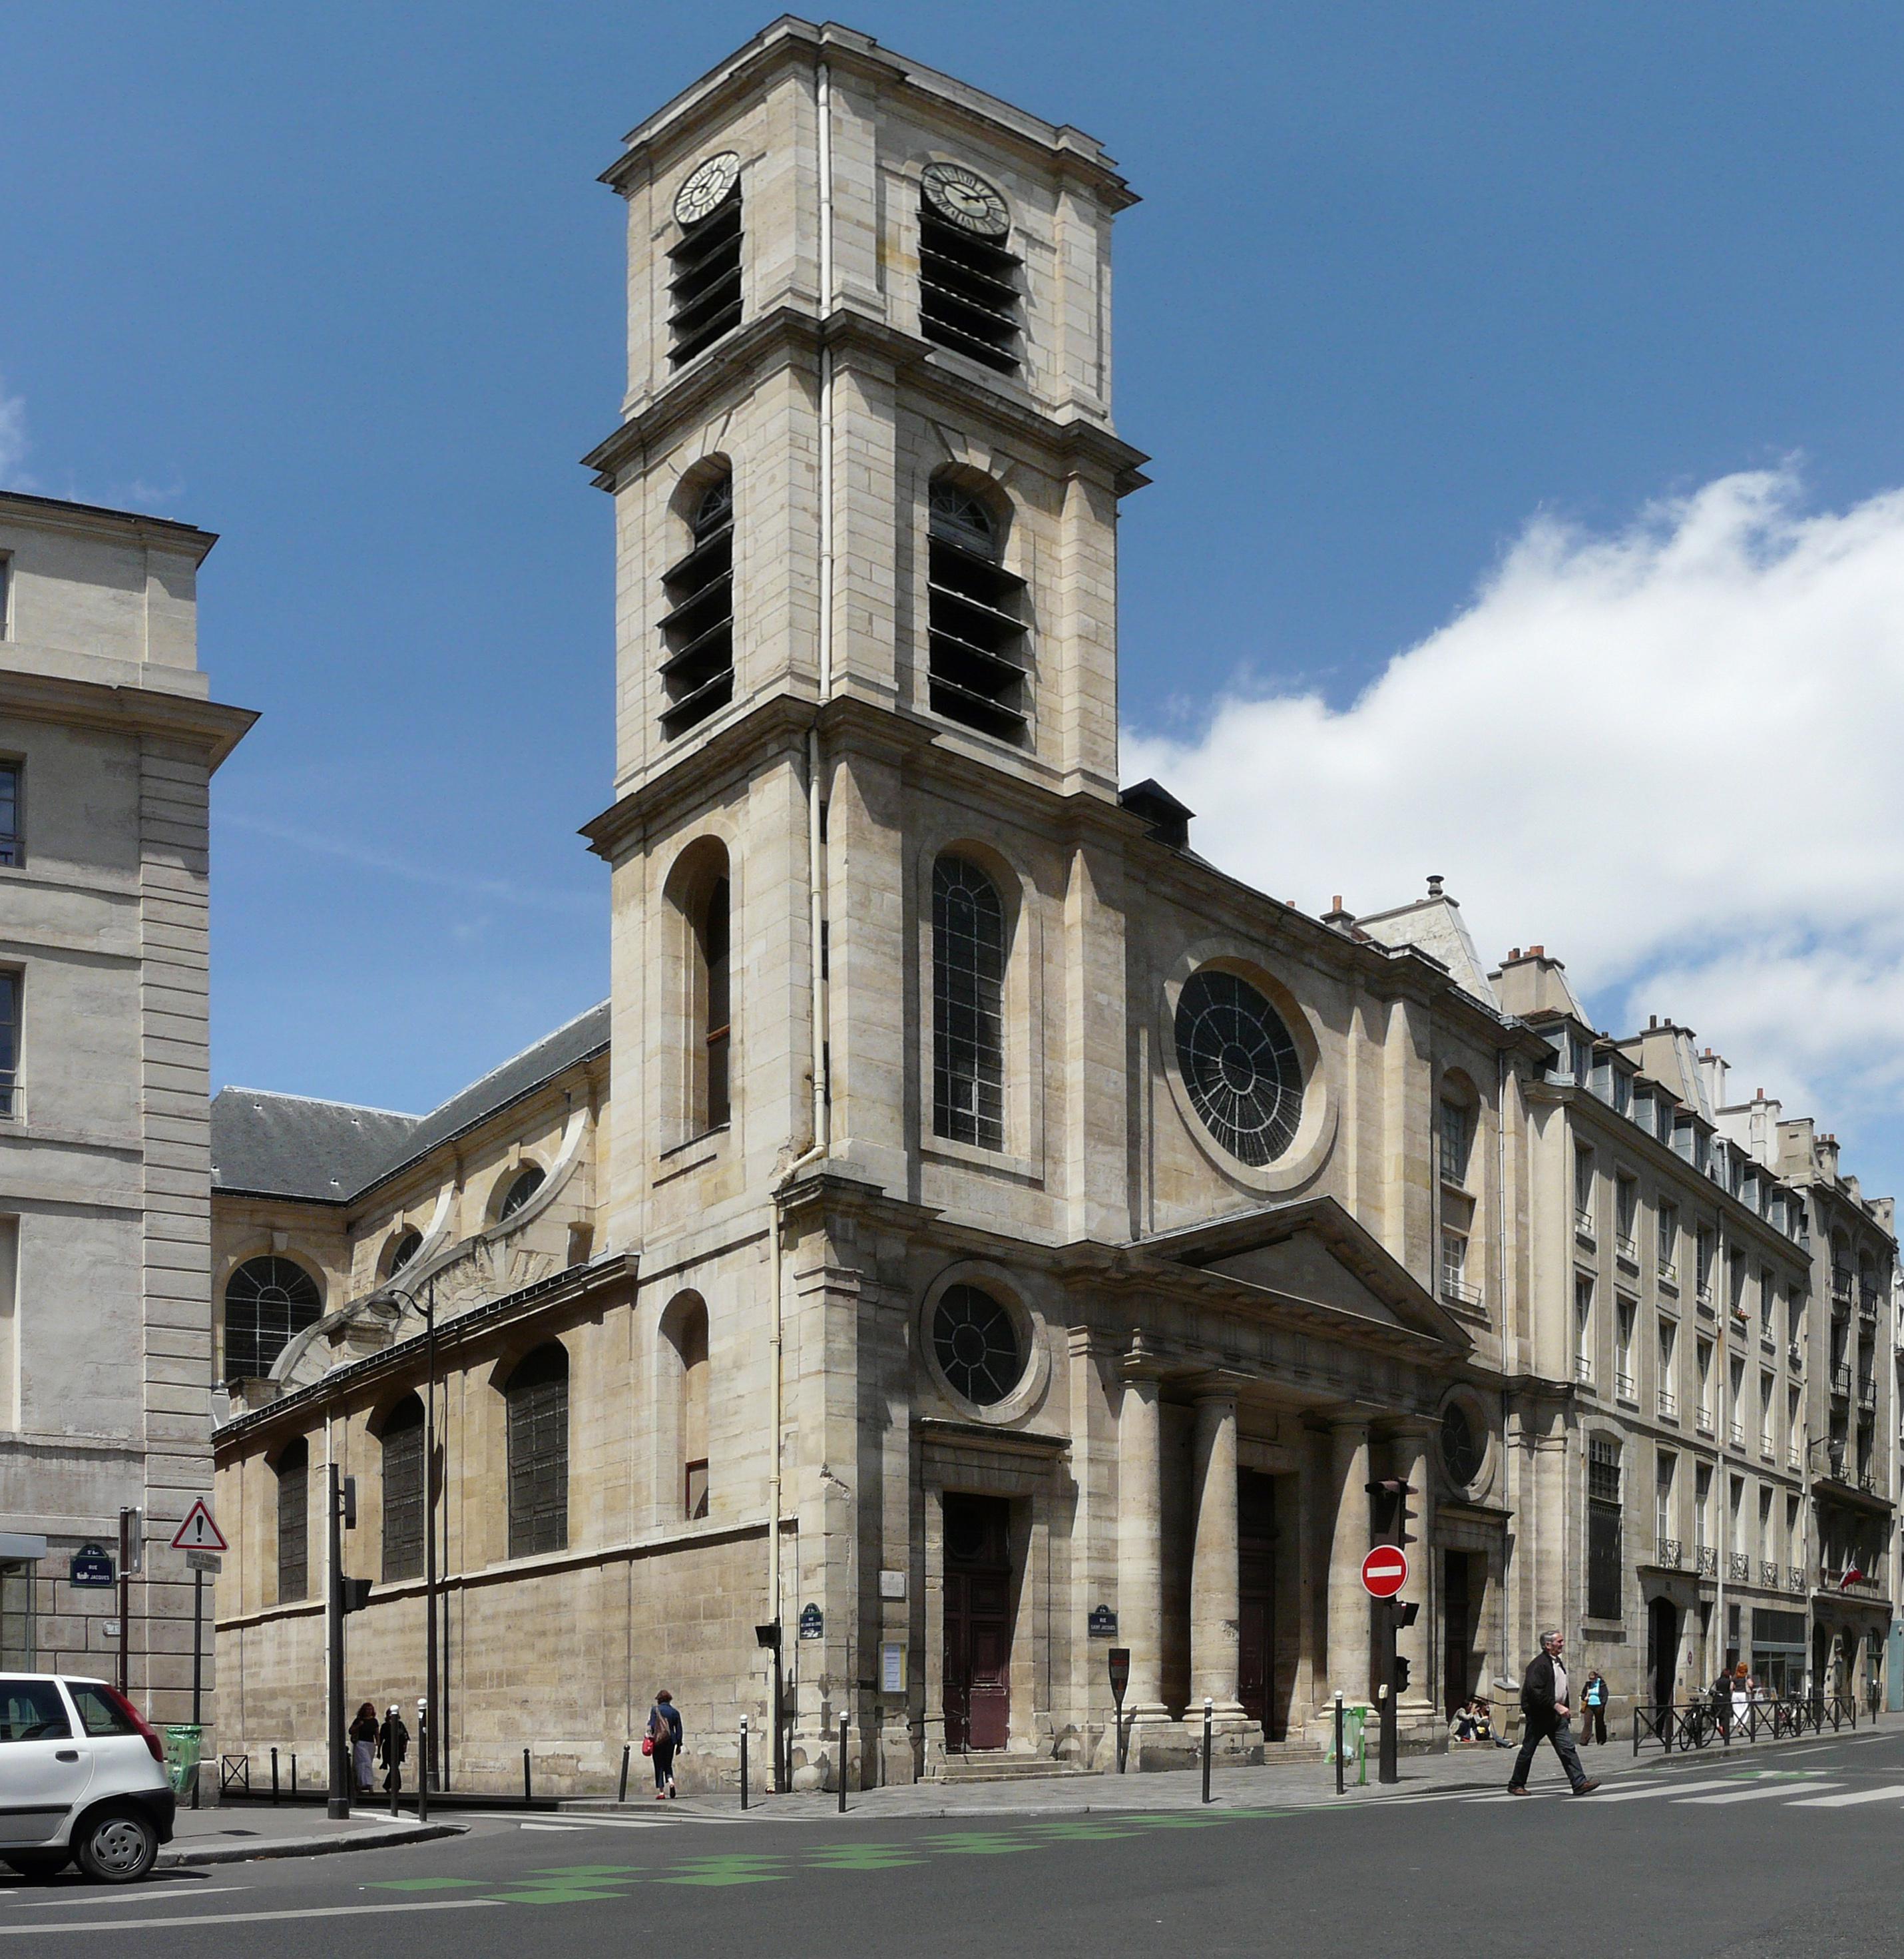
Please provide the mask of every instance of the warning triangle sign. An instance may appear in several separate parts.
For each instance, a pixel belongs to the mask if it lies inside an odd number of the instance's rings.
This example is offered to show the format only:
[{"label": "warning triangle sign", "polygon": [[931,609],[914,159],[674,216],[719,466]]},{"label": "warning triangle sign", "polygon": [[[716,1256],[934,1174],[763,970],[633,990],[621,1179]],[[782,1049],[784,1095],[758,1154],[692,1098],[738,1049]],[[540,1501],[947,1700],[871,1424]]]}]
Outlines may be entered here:
[{"label": "warning triangle sign", "polygon": [[195,1500],[171,1541],[173,1548],[223,1553],[228,1550],[228,1544],[216,1524],[203,1498]]}]

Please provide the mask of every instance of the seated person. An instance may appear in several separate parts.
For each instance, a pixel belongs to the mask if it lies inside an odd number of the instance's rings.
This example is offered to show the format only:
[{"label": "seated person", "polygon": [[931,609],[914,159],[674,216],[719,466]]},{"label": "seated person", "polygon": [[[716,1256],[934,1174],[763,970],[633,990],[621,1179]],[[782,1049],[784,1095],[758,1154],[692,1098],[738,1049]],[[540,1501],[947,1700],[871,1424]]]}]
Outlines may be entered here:
[{"label": "seated person", "polygon": [[1452,1723],[1452,1739],[1456,1743],[1474,1743],[1481,1738],[1479,1732],[1480,1719],[1474,1700],[1471,1697],[1453,1716]]}]

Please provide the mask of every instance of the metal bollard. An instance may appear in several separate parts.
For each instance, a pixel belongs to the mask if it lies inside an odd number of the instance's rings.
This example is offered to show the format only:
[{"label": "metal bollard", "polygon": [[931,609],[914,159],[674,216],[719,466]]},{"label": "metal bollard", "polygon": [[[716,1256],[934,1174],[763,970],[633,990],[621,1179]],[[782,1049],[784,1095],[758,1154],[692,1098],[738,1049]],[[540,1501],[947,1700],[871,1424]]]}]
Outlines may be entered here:
[{"label": "metal bollard", "polygon": [[525,1746],[522,1751],[523,1774],[523,1794],[525,1806],[532,1802],[532,1792],[530,1749]]},{"label": "metal bollard", "polygon": [[748,1770],[749,1741],[749,1719],[744,1713],[741,1718],[739,1738],[740,1807],[744,1811],[749,1805]]},{"label": "metal bollard", "polygon": [[297,1757],[294,1751],[290,1757],[290,1792],[294,1798],[297,1795],[298,1790],[297,1767]]},{"label": "metal bollard", "polygon": [[271,1801],[274,1806],[279,1802],[279,1751],[274,1745],[271,1749]]},{"label": "metal bollard", "polygon": [[1344,1757],[1344,1697],[1341,1691],[1337,1689],[1333,1697],[1334,1747],[1336,1770],[1336,1792],[1339,1795],[1345,1792],[1345,1767]]},{"label": "metal bollard", "polygon": [[1204,1700],[1202,1753],[1201,1801],[1205,1805],[1211,1802],[1211,1783],[1213,1741],[1213,1699],[1207,1695]]},{"label": "metal bollard", "polygon": [[839,1746],[837,1773],[839,1814],[846,1813],[847,1757],[849,1725],[849,1714],[843,1708],[839,1718]]},{"label": "metal bollard", "polygon": [[430,1745],[427,1700],[420,1697],[418,1703],[418,1750],[420,1764],[420,1777],[417,1789],[417,1814],[419,1823],[427,1822],[430,1783]]},{"label": "metal bollard", "polygon": [[627,1799],[627,1789],[630,1762],[631,1744],[625,1741],[621,1754],[617,1799],[619,1802],[625,1804]]}]

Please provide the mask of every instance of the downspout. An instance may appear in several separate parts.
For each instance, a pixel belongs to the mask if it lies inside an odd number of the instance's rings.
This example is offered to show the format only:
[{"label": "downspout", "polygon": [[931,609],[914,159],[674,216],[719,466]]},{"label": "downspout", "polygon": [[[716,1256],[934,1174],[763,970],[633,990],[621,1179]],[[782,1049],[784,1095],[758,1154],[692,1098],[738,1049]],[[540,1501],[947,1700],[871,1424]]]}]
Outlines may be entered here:
[{"label": "downspout", "polygon": [[[1502,1434],[1504,1465],[1509,1459],[1508,1439],[1509,1414],[1509,1307],[1515,1294],[1508,1267],[1506,1152],[1507,1086],[1510,1073],[1506,1049],[1497,1047],[1496,1162],[1494,1192],[1500,1328],[1499,1357],[1501,1376]],[[1507,1576],[1504,1558],[1502,1578],[1503,1598],[1501,1601],[1502,1662],[1504,1670],[1512,1672],[1512,1606],[1506,1596]]]}]

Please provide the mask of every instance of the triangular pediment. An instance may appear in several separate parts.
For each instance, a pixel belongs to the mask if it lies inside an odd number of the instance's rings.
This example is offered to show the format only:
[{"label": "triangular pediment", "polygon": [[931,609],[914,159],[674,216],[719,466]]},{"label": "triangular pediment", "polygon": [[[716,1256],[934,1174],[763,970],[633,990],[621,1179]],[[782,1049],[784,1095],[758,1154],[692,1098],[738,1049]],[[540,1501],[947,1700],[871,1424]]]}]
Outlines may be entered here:
[{"label": "triangular pediment", "polygon": [[1472,1343],[1467,1331],[1379,1241],[1332,1198],[1310,1198],[1289,1204],[1263,1206],[1141,1241],[1145,1252],[1282,1297],[1382,1326],[1395,1328],[1464,1350]]}]

